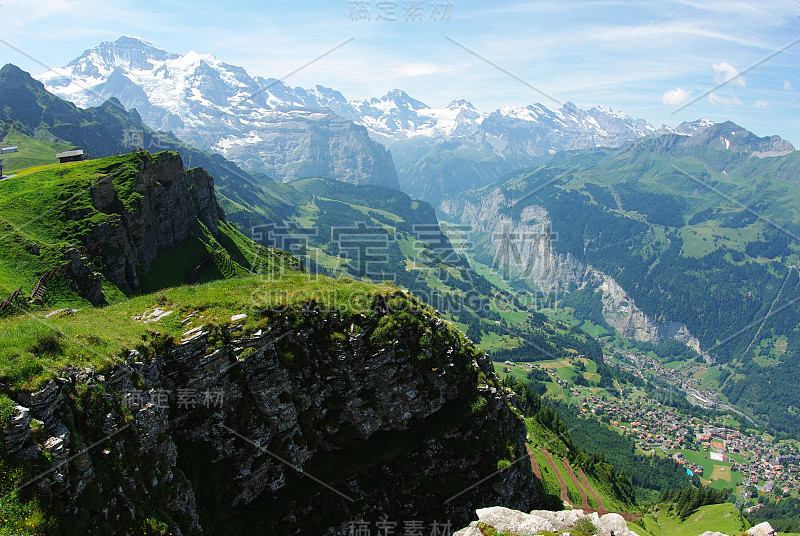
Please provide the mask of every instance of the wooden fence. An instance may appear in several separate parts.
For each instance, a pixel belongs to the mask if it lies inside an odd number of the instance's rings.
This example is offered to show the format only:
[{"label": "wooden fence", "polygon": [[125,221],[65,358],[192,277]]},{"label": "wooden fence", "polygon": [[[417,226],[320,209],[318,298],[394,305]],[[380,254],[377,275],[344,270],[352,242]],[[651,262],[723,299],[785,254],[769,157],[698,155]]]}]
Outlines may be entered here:
[{"label": "wooden fence", "polygon": [[12,305],[17,298],[22,294],[22,287],[20,287],[4,300],[0,304],[0,313],[3,313],[8,307]]},{"label": "wooden fence", "polygon": [[70,268],[71,262],[52,269],[45,273],[36,284],[30,295],[31,299],[43,299],[47,292],[47,288],[45,284],[54,278],[60,276]]}]

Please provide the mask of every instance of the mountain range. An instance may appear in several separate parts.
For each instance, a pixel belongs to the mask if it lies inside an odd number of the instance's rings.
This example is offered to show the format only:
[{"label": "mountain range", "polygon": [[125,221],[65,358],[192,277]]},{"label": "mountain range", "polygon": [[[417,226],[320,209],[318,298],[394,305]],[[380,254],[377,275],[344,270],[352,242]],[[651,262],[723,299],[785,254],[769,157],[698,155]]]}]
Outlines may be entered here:
[{"label": "mountain range", "polygon": [[[433,108],[396,88],[380,98],[349,100],[338,91],[318,85],[308,89],[288,86],[283,80],[249,75],[243,68],[225,63],[210,54],[191,53],[180,55],[162,50],[137,37],[123,37],[90,49],[58,71],[50,71],[38,77],[51,92],[83,107],[97,106],[114,96],[127,108],[136,108],[145,124],[157,130],[170,131],[180,139],[199,148],[214,151],[248,169],[264,173],[279,180],[314,177],[325,177],[355,183],[400,187],[412,195],[435,203],[465,188],[483,186],[518,168],[529,166],[559,151],[604,146],[616,147],[628,141],[660,131],[648,123],[604,106],[582,111],[570,102],[555,110],[540,104],[502,107],[490,113],[481,112],[465,99],[455,99],[446,108]],[[677,132],[686,132],[709,123],[679,126]]]}]

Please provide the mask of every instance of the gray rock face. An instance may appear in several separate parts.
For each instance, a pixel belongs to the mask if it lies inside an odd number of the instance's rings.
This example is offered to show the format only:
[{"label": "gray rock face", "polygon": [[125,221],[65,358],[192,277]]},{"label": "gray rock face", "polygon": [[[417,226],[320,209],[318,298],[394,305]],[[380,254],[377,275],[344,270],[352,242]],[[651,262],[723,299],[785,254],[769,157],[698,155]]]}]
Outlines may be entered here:
[{"label": "gray rock face", "polygon": [[11,417],[4,432],[5,450],[10,454],[14,454],[22,449],[26,444],[30,436],[30,430],[31,418],[29,408],[18,405],[14,409],[14,413]]},{"label": "gray rock face", "polygon": [[162,250],[180,245],[188,238],[190,232],[198,232],[198,221],[214,234],[217,230],[218,220],[224,220],[224,215],[216,200],[213,178],[200,168],[184,170],[181,158],[175,153],[164,152],[153,156],[144,155],[139,169],[135,176],[134,190],[138,195],[134,205],[128,209],[112,208],[119,203],[111,176],[101,178],[92,190],[92,201],[95,208],[102,212],[113,212],[117,217],[108,222],[101,223],[92,228],[88,241],[88,246],[98,248],[104,266],[103,275],[116,284],[124,284],[134,289],[139,287],[137,269],[149,270]]},{"label": "gray rock face", "polygon": [[241,127],[250,133],[244,138],[239,131],[233,131],[222,138],[211,148],[231,160],[285,181],[300,178],[321,177],[357,184],[372,184],[398,188],[398,178],[391,154],[380,144],[370,139],[365,128],[325,110],[313,109],[274,111],[263,114],[258,124]]},{"label": "gray rock face", "polygon": [[569,287],[588,288],[601,293],[604,319],[623,336],[649,342],[676,339],[709,358],[700,348],[700,343],[683,324],[672,322],[661,324],[655,322],[646,315],[614,278],[590,265],[585,264],[569,254],[559,254],[554,244],[549,213],[543,206],[531,205],[524,208],[516,219],[502,213],[503,209],[514,204],[500,189],[494,189],[473,200],[443,201],[440,206],[443,213],[469,226],[476,235],[484,238],[479,242],[508,278],[524,280],[545,292],[566,293]]},{"label": "gray rock face", "polygon": [[587,515],[580,509],[559,511],[533,510],[529,514],[502,507],[490,507],[476,510],[478,521],[474,521],[467,527],[455,533],[454,536],[481,536],[479,525],[487,525],[493,528],[498,532],[509,532],[520,536],[538,534],[545,531],[559,533],[571,530],[579,520],[586,518],[590,520],[597,530],[597,536],[638,536],[635,532],[629,530],[623,517],[615,512],[599,516],[595,511]]},{"label": "gray rock face", "polygon": [[105,299],[102,289],[102,274],[94,270],[88,258],[80,252],[77,248],[70,247],[63,251],[63,256],[66,261],[70,262],[69,272],[72,280],[81,296],[85,298],[93,304],[100,304],[105,303]]},{"label": "gray rock face", "polygon": [[[54,463],[79,453],[86,444],[97,444],[85,452],[88,457],[62,464],[36,486],[65,524],[95,496],[101,494],[107,507],[94,515],[101,527],[125,527],[156,511],[170,511],[172,534],[214,534],[219,523],[248,530],[294,534],[348,534],[348,522],[413,519],[449,520],[455,526],[466,523],[477,504],[494,503],[527,510],[541,499],[540,487],[527,464],[516,463],[475,488],[469,487],[496,471],[498,459],[508,456],[508,448],[525,457],[525,426],[510,410],[502,389],[479,387],[479,374],[495,382],[490,362],[441,320],[412,308],[412,313],[423,320],[419,326],[400,326],[393,337],[378,343],[372,334],[381,320],[313,310],[269,314],[269,320],[254,334],[246,335],[227,329],[209,334],[198,319],[188,324],[184,342],[155,344],[143,354],[132,351],[125,362],[102,376],[82,369],[72,369],[27,400],[30,414],[43,421]],[[6,444],[26,444],[26,417],[17,417],[6,435]],[[83,443],[78,443],[75,434],[64,435],[65,424],[78,431]],[[82,395],[75,392],[78,383],[88,387]],[[422,336],[436,342],[420,347]],[[471,410],[481,397],[480,411]]]}]

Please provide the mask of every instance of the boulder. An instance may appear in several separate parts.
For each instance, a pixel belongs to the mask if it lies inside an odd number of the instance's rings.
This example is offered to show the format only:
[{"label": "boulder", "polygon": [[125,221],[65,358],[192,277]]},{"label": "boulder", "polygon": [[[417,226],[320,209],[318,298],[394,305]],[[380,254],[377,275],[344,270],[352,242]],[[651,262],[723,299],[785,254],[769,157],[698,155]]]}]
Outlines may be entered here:
[{"label": "boulder", "polygon": [[[564,510],[560,511],[534,510],[529,514],[500,507],[493,507],[477,510],[478,520],[455,534],[459,536],[477,536],[481,534],[479,530],[479,523],[483,523],[492,527],[499,533],[505,532],[522,535],[529,535],[538,534],[544,531],[559,533],[569,532],[580,519],[589,519],[597,529],[596,536],[611,536],[612,532],[616,536],[639,536],[629,529],[625,520],[622,515],[615,513],[609,513],[602,516],[595,512],[587,514],[579,509]],[[702,536],[713,536],[710,534]]]},{"label": "boulder", "polygon": [[625,519],[620,514],[614,513],[609,513],[600,517],[595,524],[597,531],[597,536],[611,536],[612,532],[616,536],[629,536],[635,534],[628,529]]},{"label": "boulder", "polygon": [[750,536],[771,536],[777,533],[772,527],[769,522],[763,522],[745,531]]},{"label": "boulder", "polygon": [[502,507],[493,507],[476,510],[479,522],[487,524],[493,527],[499,532],[508,532],[520,534],[535,534],[542,531],[548,531],[555,532],[556,528],[545,518],[535,514],[528,514]]},{"label": "boulder", "polygon": [[585,516],[584,512],[581,510],[577,509],[573,510],[552,511],[542,510],[534,510],[530,514],[545,519],[554,526],[554,531],[564,531],[574,526],[578,520]]},{"label": "boulder", "polygon": [[482,536],[482,534],[478,527],[479,521],[473,521],[469,526],[454,533],[453,536]]}]

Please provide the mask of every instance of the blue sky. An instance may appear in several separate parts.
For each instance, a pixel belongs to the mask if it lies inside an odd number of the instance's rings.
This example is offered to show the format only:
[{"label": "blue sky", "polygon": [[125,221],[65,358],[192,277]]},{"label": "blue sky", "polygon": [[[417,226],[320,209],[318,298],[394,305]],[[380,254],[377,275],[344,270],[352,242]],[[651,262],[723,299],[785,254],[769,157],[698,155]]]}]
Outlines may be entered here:
[{"label": "blue sky", "polygon": [[[347,44],[288,78],[287,83],[306,87],[318,83],[341,90],[349,99],[383,95],[388,89],[399,88],[432,106],[444,106],[456,98],[465,98],[486,112],[503,105],[526,105],[537,101],[556,108],[559,102],[573,101],[579,106],[609,105],[659,126],[704,117],[717,121],[730,119],[760,135],[778,134],[800,146],[800,42],[763,61],[800,37],[800,2],[794,0],[541,1],[537,2],[444,0],[351,2],[347,0],[205,1],[0,0],[1,38],[29,55],[32,59],[0,42],[0,63],[13,63],[37,75],[45,70],[38,62],[57,68],[102,41],[135,34],[168,51],[211,53],[229,63],[245,67],[251,75],[280,78],[352,37]],[[676,109],[760,62],[764,62],[677,113]],[[355,11],[371,20],[355,20]],[[438,21],[430,16],[438,5]]]}]

